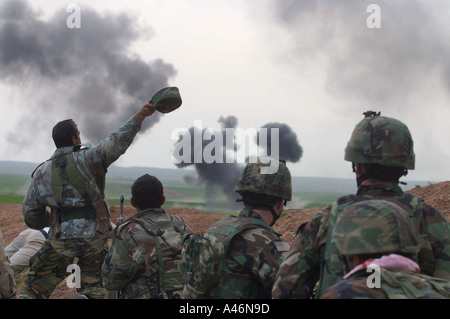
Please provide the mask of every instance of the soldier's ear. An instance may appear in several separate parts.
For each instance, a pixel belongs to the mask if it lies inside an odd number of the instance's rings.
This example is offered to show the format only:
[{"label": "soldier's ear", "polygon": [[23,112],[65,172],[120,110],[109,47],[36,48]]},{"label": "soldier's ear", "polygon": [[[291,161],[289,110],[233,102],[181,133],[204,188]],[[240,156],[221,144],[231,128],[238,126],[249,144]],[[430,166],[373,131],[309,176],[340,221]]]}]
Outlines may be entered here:
[{"label": "soldier's ear", "polygon": [[166,199],[164,195],[163,195],[161,205],[162,207],[163,205],[164,204]]},{"label": "soldier's ear", "polygon": [[130,200],[131,205],[134,207],[136,207],[135,201],[133,197],[131,197]]}]

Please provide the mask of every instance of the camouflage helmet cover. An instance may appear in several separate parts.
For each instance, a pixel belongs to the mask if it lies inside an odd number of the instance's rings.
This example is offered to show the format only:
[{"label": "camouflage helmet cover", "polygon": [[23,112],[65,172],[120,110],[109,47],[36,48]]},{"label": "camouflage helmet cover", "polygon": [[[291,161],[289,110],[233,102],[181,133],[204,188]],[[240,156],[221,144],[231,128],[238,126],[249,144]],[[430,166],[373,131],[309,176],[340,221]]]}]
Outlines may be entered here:
[{"label": "camouflage helmet cover", "polygon": [[292,181],[290,172],[285,163],[272,158],[270,158],[270,161],[277,161],[278,167],[277,171],[272,174],[261,174],[261,167],[271,165],[271,163],[266,160],[262,161],[259,160],[255,162],[248,163],[242,172],[241,177],[235,187],[235,192],[241,194],[247,192],[271,196],[284,199],[290,201],[292,197]]},{"label": "camouflage helmet cover", "polygon": [[405,124],[396,119],[382,116],[373,116],[365,118],[357,124],[347,145],[345,151],[345,160],[356,163],[369,164],[376,164],[393,167],[402,167],[408,169],[414,169],[415,163],[415,155],[413,149],[413,142],[412,137],[408,128]]},{"label": "camouflage helmet cover", "polygon": [[162,113],[168,113],[173,111],[181,106],[182,100],[179,91],[178,87],[167,87],[162,89],[155,93],[149,103],[154,104],[157,110]]},{"label": "camouflage helmet cover", "polygon": [[368,200],[357,202],[344,209],[342,213],[338,218],[333,233],[333,240],[340,253],[346,256],[366,254],[385,253],[399,253],[416,254],[418,250],[418,239],[411,221],[407,213],[400,207],[394,203],[383,200]]}]

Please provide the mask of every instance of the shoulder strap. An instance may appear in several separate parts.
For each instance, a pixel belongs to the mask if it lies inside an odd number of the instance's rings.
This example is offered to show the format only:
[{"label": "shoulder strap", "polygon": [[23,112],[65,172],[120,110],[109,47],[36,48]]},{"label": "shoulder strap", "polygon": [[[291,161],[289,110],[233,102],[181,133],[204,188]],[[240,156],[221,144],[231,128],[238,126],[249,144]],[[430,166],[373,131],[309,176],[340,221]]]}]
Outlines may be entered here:
[{"label": "shoulder strap", "polygon": [[73,153],[61,155],[52,159],[52,179],[51,183],[56,202],[58,206],[62,206],[63,202],[62,198],[63,186],[69,184],[73,186],[81,195],[87,199],[91,199],[90,198],[85,182],[85,179],[79,171],[73,158]]},{"label": "shoulder strap", "polygon": [[32,179],[34,176],[34,174],[38,168],[42,166],[45,162],[43,162],[39,164],[33,171],[31,175]]},{"label": "shoulder strap", "polygon": [[165,299],[169,299],[167,292],[166,285],[166,281],[168,277],[164,270],[164,262],[162,253],[161,244],[159,236],[161,236],[162,232],[161,228],[174,227],[180,233],[182,240],[185,230],[184,226],[185,224],[181,218],[180,219],[175,216],[171,216],[171,220],[167,221],[155,222],[148,218],[145,219],[150,223],[146,224],[138,218],[130,220],[127,224],[135,222],[141,226],[153,239],[155,243],[156,248],[159,267],[159,286],[161,296]]},{"label": "shoulder strap", "polygon": [[422,213],[424,206],[424,202],[423,198],[414,195],[409,193],[405,193],[400,197],[400,201],[405,204],[412,208],[410,212],[408,212],[410,216],[414,226],[418,233],[420,232],[420,225],[422,217]]},{"label": "shoulder strap", "polygon": [[271,227],[261,220],[253,218],[240,218],[238,221],[237,216],[231,216],[223,218],[216,223],[207,231],[205,235],[212,235],[216,237],[220,237],[223,241],[224,246],[225,250],[224,256],[226,256],[228,249],[230,243],[234,236],[248,229],[260,227],[265,228],[271,231]]}]

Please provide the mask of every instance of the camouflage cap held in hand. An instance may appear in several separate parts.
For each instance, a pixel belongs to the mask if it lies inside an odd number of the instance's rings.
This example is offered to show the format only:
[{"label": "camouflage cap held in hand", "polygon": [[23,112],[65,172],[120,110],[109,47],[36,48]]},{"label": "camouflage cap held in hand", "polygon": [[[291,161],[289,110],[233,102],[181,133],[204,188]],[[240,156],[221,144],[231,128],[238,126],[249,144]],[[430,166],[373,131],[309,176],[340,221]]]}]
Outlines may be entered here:
[{"label": "camouflage cap held in hand", "polygon": [[415,233],[413,225],[407,213],[400,207],[394,203],[383,200],[367,200],[365,201],[357,202],[346,208],[338,218],[333,233],[333,240],[341,254],[347,256],[355,255],[383,253],[383,254],[398,253],[416,254],[418,251],[418,238]]},{"label": "camouflage cap held in hand", "polygon": [[180,107],[182,103],[182,100],[179,91],[178,87],[168,87],[157,91],[149,102],[150,103],[155,105],[156,110],[162,113],[169,113]]},{"label": "camouflage cap held in hand", "polygon": [[400,121],[392,118],[381,116],[373,116],[365,118],[357,124],[354,130],[345,150],[345,160],[356,163],[367,164],[376,164],[393,167],[402,167],[408,169],[414,169],[415,163],[415,155],[413,149],[413,141],[408,127]]},{"label": "camouflage cap held in hand", "polygon": [[292,197],[292,181],[290,172],[285,163],[276,159],[270,158],[270,161],[276,161],[278,168],[276,172],[272,174],[263,174],[260,169],[274,164],[265,160],[263,162],[259,159],[255,162],[250,163],[245,167],[235,188],[235,192],[241,194],[247,192],[271,196],[284,199],[289,201]]}]

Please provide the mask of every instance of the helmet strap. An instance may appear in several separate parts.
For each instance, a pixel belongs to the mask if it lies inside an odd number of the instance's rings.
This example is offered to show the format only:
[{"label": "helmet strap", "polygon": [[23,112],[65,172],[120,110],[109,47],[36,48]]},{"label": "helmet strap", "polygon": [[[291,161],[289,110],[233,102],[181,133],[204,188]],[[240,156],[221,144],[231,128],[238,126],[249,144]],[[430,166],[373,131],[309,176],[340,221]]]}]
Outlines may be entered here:
[{"label": "helmet strap", "polygon": [[362,175],[357,175],[356,179],[357,183],[357,187],[359,187],[363,182],[364,181],[370,177],[365,173],[360,174]]},{"label": "helmet strap", "polygon": [[353,171],[356,175],[357,187],[359,187],[362,183],[365,180],[369,178],[369,176],[365,171],[365,170],[361,172],[357,172],[356,165],[353,161],[352,166]]},{"label": "helmet strap", "polygon": [[268,206],[270,210],[273,217],[273,221],[272,222],[270,225],[271,226],[273,226],[276,222],[280,216],[281,215],[277,215],[273,207],[270,207]]}]

